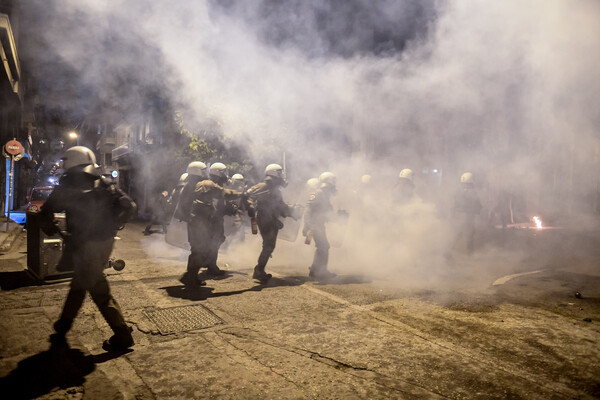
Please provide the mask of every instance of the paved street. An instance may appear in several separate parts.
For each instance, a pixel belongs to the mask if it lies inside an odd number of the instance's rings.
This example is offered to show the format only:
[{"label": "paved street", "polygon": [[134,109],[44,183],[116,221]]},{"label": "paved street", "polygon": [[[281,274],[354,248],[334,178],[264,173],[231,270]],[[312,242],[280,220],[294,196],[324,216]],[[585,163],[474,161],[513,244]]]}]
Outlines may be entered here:
[{"label": "paved street", "polygon": [[355,266],[347,257],[347,248],[332,249],[330,266],[340,276],[329,282],[309,281],[307,275],[313,248],[301,243],[280,242],[267,268],[275,277],[265,286],[251,280],[252,268],[261,246],[257,237],[248,236],[244,246],[230,247],[218,263],[231,273],[224,279],[207,281],[207,286],[189,292],[177,280],[184,270],[188,253],[165,244],[162,233],[143,236],[144,223],[132,223],[121,232],[114,254],[128,263],[124,271],[107,270],[112,289],[134,331],[135,345],[132,352],[122,354],[104,353],[100,344],[112,334],[89,297],[68,336],[70,349],[51,349],[48,341],[53,321],[57,318],[68,289],[68,281],[37,286],[27,277],[25,232],[8,252],[0,256],[0,384],[3,398],[78,399],[183,399],[200,398],[229,399],[285,399],[494,398],[563,399],[600,397],[600,271],[595,246],[596,235],[579,235],[579,248],[566,252],[551,241],[531,249],[527,257],[511,258],[509,252],[488,252],[454,260],[449,265],[408,267]]}]

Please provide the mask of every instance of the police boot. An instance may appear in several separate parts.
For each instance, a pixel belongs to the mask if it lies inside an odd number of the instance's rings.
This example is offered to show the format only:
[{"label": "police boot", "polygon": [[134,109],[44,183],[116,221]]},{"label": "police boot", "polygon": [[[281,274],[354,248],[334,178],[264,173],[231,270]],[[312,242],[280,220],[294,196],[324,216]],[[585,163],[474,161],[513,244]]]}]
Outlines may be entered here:
[{"label": "police boot", "polygon": [[188,287],[197,287],[206,285],[206,282],[201,280],[198,276],[197,274],[191,274],[187,272],[183,274],[183,276],[178,280],[183,284]]},{"label": "police boot", "polygon": [[73,322],[72,320],[59,319],[55,322],[53,326],[56,333],[51,334],[49,339],[52,346],[67,346],[66,334],[70,329]]},{"label": "police boot", "polygon": [[336,274],[330,271],[325,268],[316,269],[312,267],[310,268],[309,269],[309,276],[310,278],[319,279],[328,279],[333,278],[337,276]]},{"label": "police boot", "polygon": [[207,267],[207,274],[211,277],[221,277],[227,274],[227,271],[221,269],[216,265],[212,265]]},{"label": "police boot", "polygon": [[266,267],[261,267],[257,265],[254,269],[253,275],[253,279],[257,279],[258,280],[262,283],[266,283],[271,277],[272,279],[272,274],[270,274],[266,273],[264,269]]},{"label": "police boot", "polygon": [[326,269],[323,270],[317,273],[317,277],[321,279],[329,279],[334,278],[338,275]]},{"label": "police boot", "polygon": [[109,339],[104,341],[102,347],[106,351],[124,351],[128,349],[135,344],[131,334],[132,328],[128,326],[122,326],[114,329],[114,335]]}]

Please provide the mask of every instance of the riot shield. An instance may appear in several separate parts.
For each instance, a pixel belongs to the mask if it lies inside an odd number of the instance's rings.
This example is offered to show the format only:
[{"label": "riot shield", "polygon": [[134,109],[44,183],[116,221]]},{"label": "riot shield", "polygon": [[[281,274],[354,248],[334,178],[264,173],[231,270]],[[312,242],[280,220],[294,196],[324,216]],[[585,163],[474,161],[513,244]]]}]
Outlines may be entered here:
[{"label": "riot shield", "polygon": [[236,214],[237,215],[225,215],[223,220],[224,228],[224,236],[228,237],[238,232],[242,227],[242,220],[240,215]]},{"label": "riot shield", "polygon": [[346,211],[339,211],[327,222],[326,226],[327,232],[327,236],[330,243],[331,247],[338,248],[342,246],[344,241],[347,225],[348,225],[349,215]]},{"label": "riot shield", "polygon": [[299,230],[303,220],[302,218],[304,211],[304,207],[300,205],[295,205],[292,209],[293,218],[286,218],[282,220],[283,228],[279,230],[277,238],[286,241],[291,242],[295,242],[297,239]]},{"label": "riot shield", "polygon": [[179,220],[175,218],[171,218],[165,238],[165,242],[171,245],[181,248],[185,250],[190,250],[190,245],[188,239],[187,227],[187,223]]}]

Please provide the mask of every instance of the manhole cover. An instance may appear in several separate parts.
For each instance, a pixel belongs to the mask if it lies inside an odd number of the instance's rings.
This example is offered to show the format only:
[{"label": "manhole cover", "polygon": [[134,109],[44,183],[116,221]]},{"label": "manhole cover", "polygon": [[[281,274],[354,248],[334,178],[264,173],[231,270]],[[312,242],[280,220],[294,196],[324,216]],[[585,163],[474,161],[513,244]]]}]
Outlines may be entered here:
[{"label": "manhole cover", "polygon": [[144,314],[156,325],[161,334],[167,334],[207,328],[216,325],[225,323],[224,321],[207,308],[202,305],[195,305],[193,306],[183,306],[161,309],[150,309],[144,310]]}]

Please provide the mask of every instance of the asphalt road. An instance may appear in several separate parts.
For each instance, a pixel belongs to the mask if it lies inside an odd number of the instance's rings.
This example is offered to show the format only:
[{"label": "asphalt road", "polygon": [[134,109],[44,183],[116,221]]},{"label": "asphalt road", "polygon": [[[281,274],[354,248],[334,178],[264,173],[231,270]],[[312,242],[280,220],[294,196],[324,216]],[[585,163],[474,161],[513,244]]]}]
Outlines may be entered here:
[{"label": "asphalt road", "polygon": [[515,398],[540,399],[600,398],[600,272],[594,232],[555,232],[546,236],[516,230],[501,238],[502,248],[492,246],[469,257],[456,255],[440,265],[418,262],[408,265],[370,265],[354,262],[349,248],[332,249],[330,266],[340,276],[326,283],[309,280],[307,274],[313,250],[299,239],[296,243],[280,242],[267,268],[275,277],[265,286],[251,280],[252,268],[261,246],[257,237],[247,236],[245,244],[228,248],[218,263],[231,273],[224,279],[207,281],[207,285],[195,291],[186,290],[177,280],[185,268],[187,252],[165,244],[161,233],[143,236],[143,223],[132,223],[120,232],[114,254],[128,263],[124,271],[107,270],[112,289],[134,331],[134,351],[124,354],[105,353],[100,345],[111,332],[92,302],[88,298],[68,337],[71,349],[61,353],[49,348],[48,337],[68,289],[68,282],[36,285],[25,275],[26,253],[24,236],[9,253],[0,256],[0,390],[26,398],[85,398],[168,399],[175,398],[264,399]]}]

